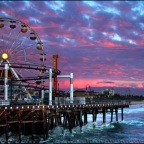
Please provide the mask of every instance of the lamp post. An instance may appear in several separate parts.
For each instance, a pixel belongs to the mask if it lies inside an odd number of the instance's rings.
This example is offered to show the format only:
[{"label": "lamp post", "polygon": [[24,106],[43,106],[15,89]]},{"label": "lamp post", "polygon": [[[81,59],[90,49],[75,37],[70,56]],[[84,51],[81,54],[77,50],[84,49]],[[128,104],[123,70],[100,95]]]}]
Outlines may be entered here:
[{"label": "lamp post", "polygon": [[[129,96],[130,96],[130,88],[127,88],[126,91],[126,95]],[[127,92],[128,92],[128,93],[127,94]]]},{"label": "lamp post", "polygon": [[11,98],[11,103],[9,104],[12,104],[12,100],[13,92],[13,83],[11,78],[10,85],[10,90],[11,96],[10,94]]},{"label": "lamp post", "polygon": [[86,87],[86,91],[87,91],[89,87],[89,91],[90,101],[91,103],[91,88],[89,84],[87,84]]},{"label": "lamp post", "polygon": [[130,93],[130,88],[128,88],[129,92],[129,104],[130,102],[130,98],[131,100]]},{"label": "lamp post", "polygon": [[127,88],[126,90],[126,94],[127,98],[129,101],[130,104],[130,88]]},{"label": "lamp post", "polygon": [[129,89],[129,97],[130,95],[130,87]]},{"label": "lamp post", "polygon": [[[69,99],[70,95],[70,93],[69,90],[65,96],[65,103],[66,101],[67,96]],[[70,102],[71,101],[67,102],[70,103]]]},{"label": "lamp post", "polygon": [[58,96],[58,106],[59,104],[59,82],[58,85],[58,94],[57,92]]}]

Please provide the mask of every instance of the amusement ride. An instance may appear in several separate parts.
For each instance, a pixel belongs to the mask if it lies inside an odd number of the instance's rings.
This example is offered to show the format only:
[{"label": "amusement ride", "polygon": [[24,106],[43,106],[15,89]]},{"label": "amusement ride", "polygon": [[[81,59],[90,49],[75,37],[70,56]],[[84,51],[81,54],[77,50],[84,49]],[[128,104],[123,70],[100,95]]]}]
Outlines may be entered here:
[{"label": "amusement ride", "polygon": [[44,51],[43,44],[37,33],[27,24],[19,20],[8,18],[0,18],[0,98],[5,100],[12,99],[19,99],[21,100],[32,99],[32,95],[35,95],[40,92],[41,98],[44,98],[44,91],[49,89],[47,84],[47,87],[44,80],[49,79],[50,74],[46,74],[51,72],[51,77],[53,78],[58,76],[56,75],[60,75],[60,70],[52,68],[53,67],[47,67],[45,64],[46,59],[46,55]]}]

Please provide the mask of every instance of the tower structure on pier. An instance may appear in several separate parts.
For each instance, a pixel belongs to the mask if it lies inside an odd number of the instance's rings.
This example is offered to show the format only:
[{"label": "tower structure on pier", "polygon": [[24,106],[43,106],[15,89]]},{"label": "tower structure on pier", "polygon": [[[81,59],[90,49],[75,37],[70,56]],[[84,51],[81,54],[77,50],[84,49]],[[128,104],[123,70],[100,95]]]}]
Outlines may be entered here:
[{"label": "tower structure on pier", "polygon": [[[58,54],[54,54],[53,57],[53,68],[57,70],[58,68]],[[54,77],[54,82],[53,80],[54,84],[54,95],[55,97],[57,92],[58,86],[57,85],[58,81],[57,83],[57,77]]]}]

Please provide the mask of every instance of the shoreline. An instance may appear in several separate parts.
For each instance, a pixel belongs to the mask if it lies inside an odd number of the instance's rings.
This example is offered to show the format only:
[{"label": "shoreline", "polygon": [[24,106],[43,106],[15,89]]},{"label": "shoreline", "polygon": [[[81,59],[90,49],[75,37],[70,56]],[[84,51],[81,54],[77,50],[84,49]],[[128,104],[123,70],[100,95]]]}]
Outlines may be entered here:
[{"label": "shoreline", "polygon": [[144,104],[144,100],[138,101],[134,101],[134,100],[130,102],[130,105],[133,105]]}]

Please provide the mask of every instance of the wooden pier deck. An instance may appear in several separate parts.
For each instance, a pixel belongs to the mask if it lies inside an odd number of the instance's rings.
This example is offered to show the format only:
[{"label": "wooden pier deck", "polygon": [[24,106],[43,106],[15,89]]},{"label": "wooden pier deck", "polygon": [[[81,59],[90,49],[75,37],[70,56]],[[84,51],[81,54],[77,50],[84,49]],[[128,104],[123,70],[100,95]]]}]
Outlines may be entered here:
[{"label": "wooden pier deck", "polygon": [[121,120],[125,119],[124,118],[124,114],[123,109],[129,107],[130,103],[127,101],[107,101],[101,102],[96,102],[92,104],[77,104],[55,105],[25,105],[5,106],[1,106],[0,109],[0,135],[5,134],[5,140],[7,144],[8,142],[8,132],[17,133],[19,136],[19,143],[21,143],[21,135],[26,135],[31,134],[32,138],[32,144],[34,139],[34,134],[43,134],[43,138],[47,140],[49,131],[50,130],[57,126],[61,126],[65,129],[69,129],[70,133],[74,127],[79,126],[81,129],[83,125],[84,125],[88,123],[88,114],[92,114],[92,120],[94,123],[97,119],[97,114],[102,114],[103,116],[102,120],[104,124],[105,122],[106,124],[106,114],[109,113],[111,114],[110,122],[113,122],[113,116],[115,113],[115,121],[119,121],[118,114],[118,109],[121,109]]}]

